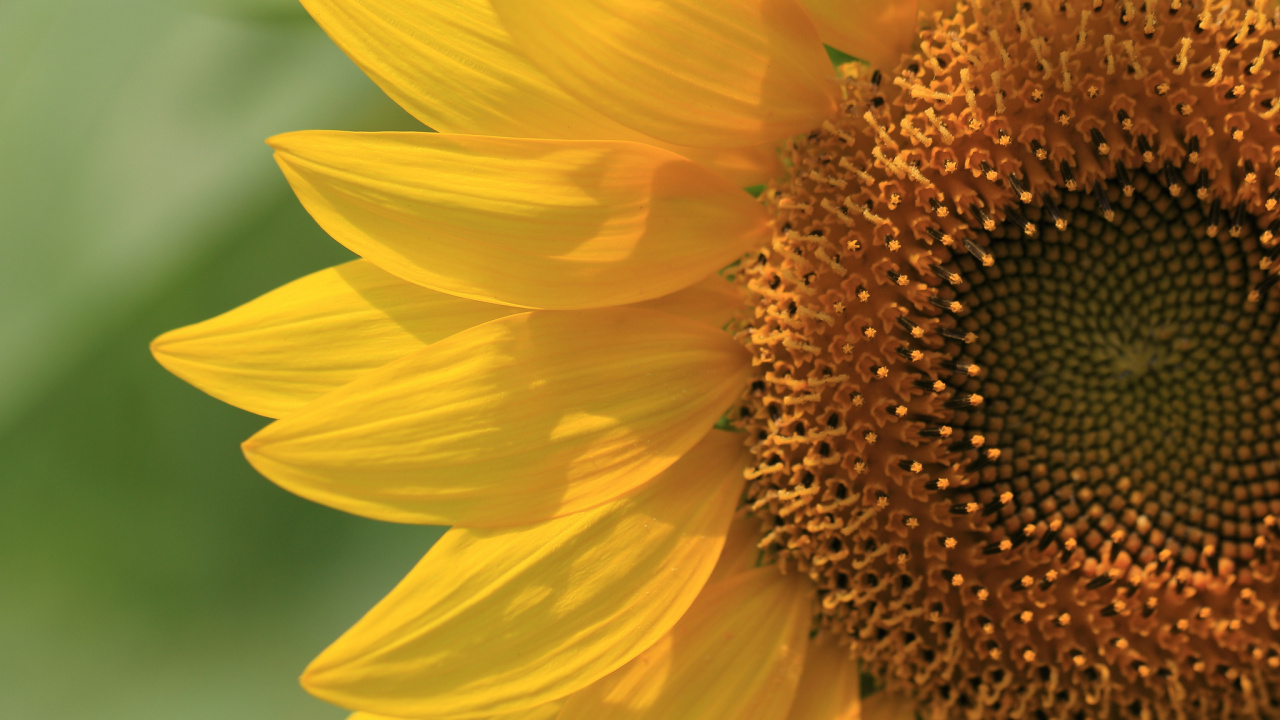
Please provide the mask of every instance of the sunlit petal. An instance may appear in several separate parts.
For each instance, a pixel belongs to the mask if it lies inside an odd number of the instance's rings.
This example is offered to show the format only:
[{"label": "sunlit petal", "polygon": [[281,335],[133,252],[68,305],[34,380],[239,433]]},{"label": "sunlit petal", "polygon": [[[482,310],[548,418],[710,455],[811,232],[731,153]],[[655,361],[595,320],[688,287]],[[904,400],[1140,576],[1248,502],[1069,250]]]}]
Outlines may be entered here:
[{"label": "sunlit petal", "polygon": [[804,669],[788,720],[860,720],[861,674],[857,661],[851,658],[848,647],[841,647],[830,634],[823,632],[812,638],[806,655]]},{"label": "sunlit petal", "polygon": [[660,0],[638,3],[627,0],[562,0],[558,2],[529,2],[525,0],[493,0],[494,7],[524,54],[575,97],[617,121],[659,139],[682,145],[736,148],[763,143],[810,130],[834,110],[837,92],[832,69],[816,32],[803,10],[791,0]]},{"label": "sunlit petal", "polygon": [[907,0],[886,2],[882,0],[798,0],[809,13],[822,38],[823,42],[886,71],[894,69],[904,54],[913,51],[917,35],[917,0]]},{"label": "sunlit petal", "polygon": [[632,143],[531,140],[418,133],[379,133],[301,132],[272,138],[280,165],[307,210],[335,239],[380,267],[411,282],[467,298],[524,307],[566,309],[627,304],[665,295],[690,285],[764,242],[768,236],[765,211],[748,195],[685,158],[654,147]]},{"label": "sunlit petal", "polygon": [[672,631],[627,665],[598,682],[568,698],[558,720],[664,720],[672,718],[715,718],[719,720],[785,720],[802,672],[809,631],[812,588],[801,576],[785,577],[772,568],[765,568],[707,585],[700,596]]},{"label": "sunlit petal", "polygon": [[697,443],[740,391],[749,369],[743,349],[726,334],[706,324],[651,311],[620,308],[601,311],[523,313],[472,328],[367,374],[269,426],[245,443],[246,456],[261,473],[294,493],[347,511],[391,521],[470,526],[493,526],[531,522],[592,507],[647,482]]},{"label": "sunlit petal", "polygon": [[731,434],[717,431],[638,493],[587,511],[530,526],[493,531],[451,529],[392,592],[310,666],[303,682],[314,694],[340,705],[399,716],[434,719],[481,717],[533,707],[575,691],[631,660],[669,630],[691,605],[716,562],[742,483],[742,447]]},{"label": "sunlit petal", "polygon": [[608,118],[577,99],[572,98],[524,56],[494,12],[489,0],[302,0],[305,7],[329,35],[390,97],[428,126],[442,132],[514,137],[627,140],[658,144],[692,158],[741,187],[762,183],[776,174],[779,165],[776,150],[770,146],[717,149],[690,148],[666,144]]},{"label": "sunlit petal", "polygon": [[637,307],[665,312],[697,320],[719,327],[724,326],[742,307],[745,300],[745,295],[740,286],[714,273],[696,284],[675,293],[638,304]]},{"label": "sunlit petal", "polygon": [[223,401],[261,415],[278,418],[372,370],[462,330],[519,311],[513,308],[473,301],[423,288],[395,277],[361,259],[308,275],[214,318],[165,333],[151,344],[154,356],[167,370]]}]

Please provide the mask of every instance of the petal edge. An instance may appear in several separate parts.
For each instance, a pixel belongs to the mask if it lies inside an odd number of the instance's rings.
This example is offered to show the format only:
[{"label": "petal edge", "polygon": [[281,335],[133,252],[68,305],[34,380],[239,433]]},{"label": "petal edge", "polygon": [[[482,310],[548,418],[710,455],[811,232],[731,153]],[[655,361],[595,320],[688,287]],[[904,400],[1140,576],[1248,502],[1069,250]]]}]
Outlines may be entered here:
[{"label": "petal edge", "polygon": [[396,278],[361,259],[299,278],[214,318],[167,332],[152,342],[151,351],[161,365],[188,383],[229,404],[270,418],[280,418],[365,373],[467,328],[516,312],[514,308],[477,302],[429,290]]},{"label": "petal edge", "polygon": [[655,147],[630,142],[535,140],[427,133],[353,133],[310,131],[276,136],[270,140],[282,170],[307,210],[333,238],[388,272],[425,287],[471,299],[528,308],[575,309],[621,305],[657,298],[688,286],[768,240],[767,213],[751,197],[689,159]]},{"label": "petal edge", "polygon": [[399,716],[449,720],[520,711],[560,698],[598,679],[640,654],[671,628],[694,601],[716,562],[742,484],[743,452],[737,440],[717,431],[639,492],[588,511],[529,526],[493,531],[450,530],[385,599],[313,662],[304,675],[304,685],[317,696],[340,705]]},{"label": "petal edge", "polygon": [[664,720],[668,718],[714,718],[726,720],[785,720],[798,684],[808,642],[812,591],[805,578],[781,576],[774,568],[763,568],[707,585],[695,603],[670,633],[626,666],[568,698],[558,720]]},{"label": "petal edge", "polygon": [[620,0],[565,0],[555,3],[531,3],[526,0],[493,0],[494,8],[525,55],[570,94],[614,120],[660,140],[694,147],[738,147],[754,145],[809,131],[834,111],[837,92],[831,67],[806,13],[791,0],[655,0],[641,4]]},{"label": "petal edge", "polygon": [[868,61],[873,66],[887,72],[895,69],[904,54],[913,51],[917,36],[917,0],[894,0],[888,3],[881,0],[798,0],[809,13],[822,38],[823,42],[860,59]]},{"label": "petal edge", "polygon": [[466,330],[364,376],[261,430],[243,444],[246,457],[261,473],[291,492],[345,511],[387,521],[478,527],[523,524],[591,508],[643,484],[694,446],[739,393],[750,369],[746,351],[725,333],[701,323],[647,310],[619,308],[598,311],[521,313]]}]

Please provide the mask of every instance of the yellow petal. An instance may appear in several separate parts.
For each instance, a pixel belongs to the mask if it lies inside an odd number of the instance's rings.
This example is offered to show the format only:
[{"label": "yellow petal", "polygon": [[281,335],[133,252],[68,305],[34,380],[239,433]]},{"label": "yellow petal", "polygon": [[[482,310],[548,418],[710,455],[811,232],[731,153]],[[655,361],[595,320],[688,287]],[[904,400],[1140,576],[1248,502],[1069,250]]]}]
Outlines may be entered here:
[{"label": "yellow petal", "polygon": [[520,137],[630,139],[637,136],[570,97],[518,52],[487,0],[302,0],[304,6],[326,33],[397,103],[430,127],[442,132]]},{"label": "yellow petal", "polygon": [[639,492],[594,509],[529,526],[500,530],[450,530],[391,593],[310,665],[302,681],[313,694],[336,704],[400,717],[475,718],[525,709],[565,696],[630,661],[670,629],[694,601],[716,562],[742,485],[743,451],[737,439],[718,430]]},{"label": "yellow petal", "polygon": [[278,162],[301,201],[318,223],[339,242],[387,271],[409,281],[458,296],[516,306],[561,309],[611,306],[643,301],[685,288],[768,238],[767,213],[750,196],[687,159],[661,149],[632,143],[509,139],[424,133],[351,133],[315,131],[273,137]]},{"label": "yellow petal", "polygon": [[621,123],[667,142],[690,146],[739,147],[758,144],[812,130],[834,111],[837,92],[830,63],[805,12],[791,0],[581,0],[530,2],[526,0],[491,0],[507,28],[528,57],[572,95]]},{"label": "yellow petal", "polygon": [[867,697],[861,703],[861,720],[917,720],[919,716],[917,712],[917,705],[905,694],[881,690]]},{"label": "yellow petal", "polygon": [[655,140],[649,144],[656,144],[688,157],[730,181],[736,187],[747,187],[764,184],[782,174],[783,170],[778,148],[775,143],[771,143],[743,148],[691,148],[680,146],[662,144]]},{"label": "yellow petal", "polygon": [[893,70],[901,59],[902,55],[913,50],[917,40],[917,6],[915,0],[895,0],[888,2],[881,0],[798,0],[808,12],[825,43],[884,70]]},{"label": "yellow petal", "polygon": [[558,720],[666,720],[676,718],[714,718],[718,720],[782,720],[786,717],[801,675],[810,626],[812,587],[804,577],[784,577],[774,568],[764,568],[708,585],[673,630],[629,664],[567,699]]},{"label": "yellow petal", "polygon": [[[391,98],[428,126],[441,132],[532,138],[627,140],[659,144],[645,134],[617,123],[568,95],[522,55],[494,12],[488,0],[303,0],[303,4],[322,28]],[[742,187],[761,183],[777,174],[778,157],[774,147],[738,148],[711,152],[666,145],[667,149],[688,155]]]},{"label": "yellow petal", "polygon": [[637,307],[669,313],[696,320],[722,328],[743,306],[746,296],[741,287],[717,274],[713,274],[694,285],[675,293],[638,304]]},{"label": "yellow petal", "polygon": [[290,491],[335,508],[383,520],[473,527],[528,523],[593,507],[642,485],[697,443],[744,386],[750,365],[746,351],[726,334],[704,324],[651,311],[619,308],[599,311],[527,313],[506,317],[465,331],[369,373],[265,428],[244,444],[245,454],[258,471]]},{"label": "yellow petal", "polygon": [[860,720],[861,673],[857,662],[851,658],[848,647],[840,647],[832,636],[824,632],[816,636],[810,643],[806,655],[804,669],[788,720]]},{"label": "yellow petal", "polygon": [[[515,712],[484,716],[484,720],[555,720],[563,704],[560,700],[533,707],[535,708]],[[404,718],[394,718],[390,716],[361,712],[356,712],[349,716],[347,720],[407,720]]]},{"label": "yellow petal", "polygon": [[280,417],[369,371],[467,328],[516,312],[510,307],[481,303],[429,290],[396,278],[362,259],[305,276],[215,318],[166,333],[152,343],[152,353],[166,369],[209,394],[238,407],[269,417]]},{"label": "yellow petal", "polygon": [[752,572],[761,566],[762,554],[757,545],[762,537],[761,524],[757,518],[740,510],[730,527],[725,546],[709,582],[717,583],[743,573]]}]

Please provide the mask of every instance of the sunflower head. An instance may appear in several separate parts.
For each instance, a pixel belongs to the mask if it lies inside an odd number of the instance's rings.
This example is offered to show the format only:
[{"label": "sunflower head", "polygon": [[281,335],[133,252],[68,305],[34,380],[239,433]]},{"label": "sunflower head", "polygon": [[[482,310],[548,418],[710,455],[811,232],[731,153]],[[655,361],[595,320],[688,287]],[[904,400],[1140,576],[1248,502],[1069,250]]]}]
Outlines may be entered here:
[{"label": "sunflower head", "polygon": [[[878,720],[904,697],[930,719],[1250,718],[1280,715],[1280,298],[1280,31],[1275,6],[1231,0],[985,0],[932,4],[826,0],[303,0],[311,14],[379,85],[437,133],[293,133],[271,139],[284,174],[313,218],[362,259],[300,279],[223,316],[164,335],[153,348],[173,371],[234,404],[277,419],[243,445],[250,462],[276,483],[310,499],[377,519],[453,526],[414,572],[308,668],[303,683],[316,695],[359,711],[403,718],[847,720],[857,715],[863,669],[890,687],[863,714]],[[819,39],[871,61],[832,69]],[[737,433],[712,430],[728,405]],[[740,189],[772,177],[759,202]]]},{"label": "sunflower head", "polygon": [[874,673],[916,694],[933,717],[1253,717],[1270,710],[1280,681],[1280,636],[1270,608],[1278,599],[1275,524],[1279,512],[1280,302],[1273,294],[1280,184],[1280,32],[1262,4],[1056,0],[1051,2],[971,2],[930,18],[916,52],[890,71],[848,65],[840,113],[789,146],[791,177],[768,191],[777,218],[773,243],[747,262],[743,277],[755,303],[737,330],[761,370],[738,415],[754,446],[747,495],[764,533],[762,547],[818,585],[821,625],[845,636]]}]

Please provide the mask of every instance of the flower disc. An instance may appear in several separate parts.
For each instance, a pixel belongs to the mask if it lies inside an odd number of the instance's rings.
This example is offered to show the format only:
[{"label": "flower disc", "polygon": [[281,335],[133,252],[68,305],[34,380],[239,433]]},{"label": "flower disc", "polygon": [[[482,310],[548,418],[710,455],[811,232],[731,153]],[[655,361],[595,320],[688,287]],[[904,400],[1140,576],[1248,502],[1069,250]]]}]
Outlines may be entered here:
[{"label": "flower disc", "polygon": [[1280,713],[1280,652],[1275,517],[1280,513],[1280,302],[1271,291],[1280,250],[1279,31],[1261,11],[1223,3],[1067,1],[961,5],[954,17],[935,16],[919,52],[891,75],[847,65],[846,100],[839,115],[790,147],[792,179],[768,191],[778,227],[771,247],[745,263],[743,277],[756,305],[736,326],[759,370],[737,418],[754,443],[747,495],[765,533],[760,546],[819,587],[822,625],[846,637],[873,673],[918,697],[935,718],[1255,717]]}]

